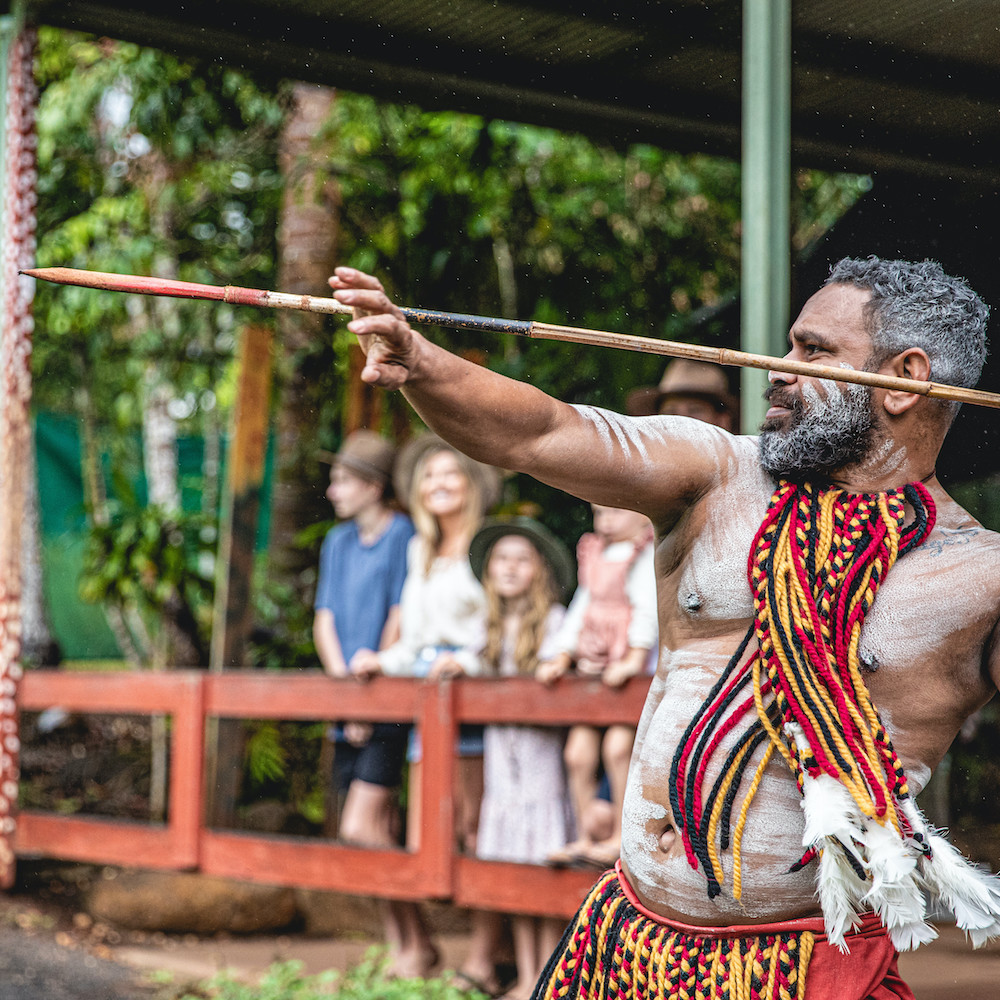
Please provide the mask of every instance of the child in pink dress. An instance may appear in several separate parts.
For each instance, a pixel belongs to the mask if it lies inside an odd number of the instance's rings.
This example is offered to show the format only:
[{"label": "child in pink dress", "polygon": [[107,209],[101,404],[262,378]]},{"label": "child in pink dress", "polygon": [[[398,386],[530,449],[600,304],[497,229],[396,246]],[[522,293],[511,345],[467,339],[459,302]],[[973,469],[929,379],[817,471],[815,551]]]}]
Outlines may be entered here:
[{"label": "child in pink dress", "polygon": [[[656,604],[652,525],[644,515],[627,509],[593,505],[594,532],[581,537],[577,551],[579,585],[557,640],[558,654],[539,667],[539,678],[550,683],[565,674],[573,663],[579,674],[598,677],[607,685],[617,687],[638,674],[649,671],[657,643]],[[603,869],[613,866],[620,849],[620,820],[635,726],[615,725],[604,730],[589,725],[575,725],[569,731],[564,754],[579,838],[548,856],[554,864],[578,864]],[[584,816],[597,793],[602,762],[609,783],[614,817],[612,833],[606,840],[594,843],[583,837]]]}]

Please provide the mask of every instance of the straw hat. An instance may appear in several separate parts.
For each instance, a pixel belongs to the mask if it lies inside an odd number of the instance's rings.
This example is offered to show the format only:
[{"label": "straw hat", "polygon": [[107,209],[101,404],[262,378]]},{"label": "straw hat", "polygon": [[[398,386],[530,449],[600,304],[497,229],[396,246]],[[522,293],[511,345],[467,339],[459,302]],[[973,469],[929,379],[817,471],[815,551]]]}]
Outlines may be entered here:
[{"label": "straw hat", "polygon": [[364,479],[384,485],[388,484],[391,479],[396,455],[396,450],[392,443],[373,431],[367,430],[358,430],[349,435],[344,441],[340,449],[333,458],[333,464],[340,465]]},{"label": "straw hat", "polygon": [[508,535],[517,535],[527,538],[551,567],[556,585],[563,601],[570,595],[575,583],[575,563],[569,551],[561,541],[540,523],[529,517],[518,516],[507,519],[489,519],[471,540],[469,555],[470,563],[476,577],[482,580],[489,554],[496,541]]},{"label": "straw hat", "polygon": [[683,358],[672,360],[666,368],[658,386],[641,387],[629,394],[626,403],[627,411],[634,416],[658,414],[664,402],[672,397],[687,396],[708,400],[719,408],[735,414],[738,410],[736,398],[730,391],[727,375],[722,367],[713,363]]},{"label": "straw hat", "polygon": [[[424,432],[410,439],[400,450],[393,474],[393,480],[396,496],[401,503],[408,504],[415,470],[423,457],[429,453],[440,450],[446,450],[461,454],[457,449],[432,432]],[[462,454],[462,460],[468,468],[482,499],[482,509],[486,513],[499,502],[501,491],[501,474],[499,469],[473,460]]]}]

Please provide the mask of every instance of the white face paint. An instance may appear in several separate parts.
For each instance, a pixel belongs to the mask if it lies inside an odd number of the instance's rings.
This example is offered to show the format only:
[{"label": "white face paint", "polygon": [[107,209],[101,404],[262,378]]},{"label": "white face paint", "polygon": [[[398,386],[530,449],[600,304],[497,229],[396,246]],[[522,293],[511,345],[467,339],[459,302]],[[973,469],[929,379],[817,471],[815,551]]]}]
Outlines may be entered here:
[{"label": "white face paint", "polygon": [[860,464],[866,459],[873,445],[876,431],[872,409],[871,389],[863,385],[848,383],[841,386],[829,379],[820,379],[816,384],[804,381],[799,394],[779,382],[768,389],[768,399],[789,411],[783,417],[766,420],[759,439],[761,465],[774,477],[803,478],[825,475]]},{"label": "white face paint", "polygon": [[894,439],[885,437],[874,449],[861,465],[860,470],[864,475],[876,478],[892,479],[905,464],[908,452],[906,446],[897,446]]}]

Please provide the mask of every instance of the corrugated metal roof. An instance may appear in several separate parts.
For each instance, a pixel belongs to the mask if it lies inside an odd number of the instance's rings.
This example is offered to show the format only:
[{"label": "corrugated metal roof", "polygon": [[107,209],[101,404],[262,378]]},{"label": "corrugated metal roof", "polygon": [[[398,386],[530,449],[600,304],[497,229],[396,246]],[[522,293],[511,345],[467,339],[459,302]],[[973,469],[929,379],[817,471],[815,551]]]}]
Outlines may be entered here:
[{"label": "corrugated metal roof", "polygon": [[[196,4],[164,0],[35,0],[30,7],[38,21],[210,57],[279,75],[372,93],[384,98],[580,130],[610,141],[648,141],[670,148],[739,155],[742,0],[635,0],[609,5],[586,0],[577,3],[488,0],[207,0]],[[861,170],[889,168],[920,174],[993,182],[993,150],[1000,146],[1000,12],[994,0],[897,0],[891,6],[858,0],[813,0],[793,3],[793,150],[798,163]]]}]

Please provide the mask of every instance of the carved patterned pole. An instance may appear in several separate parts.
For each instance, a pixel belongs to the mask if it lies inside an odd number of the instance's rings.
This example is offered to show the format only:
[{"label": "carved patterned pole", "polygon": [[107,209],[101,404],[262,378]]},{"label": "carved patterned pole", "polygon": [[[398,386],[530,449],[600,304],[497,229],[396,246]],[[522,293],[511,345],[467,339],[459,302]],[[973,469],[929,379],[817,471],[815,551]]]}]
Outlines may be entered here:
[{"label": "carved patterned pole", "polygon": [[21,524],[23,519],[24,487],[23,475],[31,439],[28,410],[31,391],[32,282],[20,276],[18,271],[33,264],[36,244],[35,219],[37,169],[35,115],[38,93],[32,74],[36,38],[35,29],[21,25],[10,40],[6,68],[5,145],[3,180],[2,258],[2,316],[0,320],[0,364],[3,378],[0,387],[0,602],[0,889],[12,886],[16,867],[13,848],[18,787],[20,746],[16,695],[21,673]]}]

